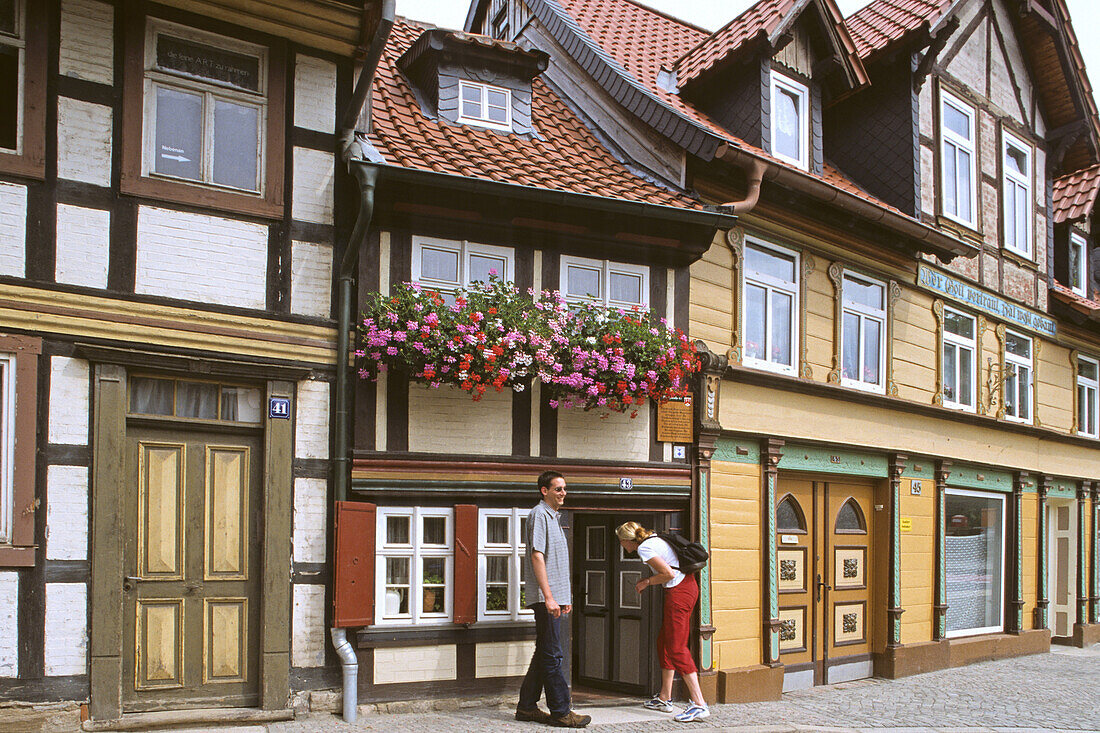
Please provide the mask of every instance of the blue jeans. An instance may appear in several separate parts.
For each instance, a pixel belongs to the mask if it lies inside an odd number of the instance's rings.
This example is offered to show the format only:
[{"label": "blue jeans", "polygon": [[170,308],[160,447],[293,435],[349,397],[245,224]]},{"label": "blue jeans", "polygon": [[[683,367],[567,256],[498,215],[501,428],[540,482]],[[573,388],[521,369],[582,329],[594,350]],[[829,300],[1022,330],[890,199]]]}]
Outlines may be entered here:
[{"label": "blue jeans", "polygon": [[560,633],[561,616],[553,617],[548,613],[545,603],[536,603],[531,606],[535,616],[536,630],[536,646],[529,668],[521,686],[518,707],[523,710],[532,710],[536,708],[544,689],[550,714],[563,715],[569,712],[571,708],[570,690],[562,668],[563,654]]}]

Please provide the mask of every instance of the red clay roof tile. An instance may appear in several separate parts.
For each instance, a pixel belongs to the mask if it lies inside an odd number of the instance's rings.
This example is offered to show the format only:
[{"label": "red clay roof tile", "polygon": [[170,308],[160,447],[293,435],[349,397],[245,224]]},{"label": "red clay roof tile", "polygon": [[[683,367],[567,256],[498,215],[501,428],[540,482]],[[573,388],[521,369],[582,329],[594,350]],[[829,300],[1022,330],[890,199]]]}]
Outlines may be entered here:
[{"label": "red clay roof tile", "polygon": [[1076,220],[1091,214],[1095,205],[1100,188],[1100,164],[1059,178],[1054,181],[1053,194],[1054,222],[1059,223]]},{"label": "red clay roof tile", "polygon": [[865,58],[884,48],[888,45],[920,27],[924,22],[933,25],[943,16],[954,0],[875,0],[845,20],[852,37],[856,44],[859,57]]},{"label": "red clay roof tile", "polygon": [[676,62],[677,82],[682,86],[717,64],[745,43],[761,33],[770,36],[794,6],[797,0],[760,0],[742,13],[729,23],[701,42]]}]

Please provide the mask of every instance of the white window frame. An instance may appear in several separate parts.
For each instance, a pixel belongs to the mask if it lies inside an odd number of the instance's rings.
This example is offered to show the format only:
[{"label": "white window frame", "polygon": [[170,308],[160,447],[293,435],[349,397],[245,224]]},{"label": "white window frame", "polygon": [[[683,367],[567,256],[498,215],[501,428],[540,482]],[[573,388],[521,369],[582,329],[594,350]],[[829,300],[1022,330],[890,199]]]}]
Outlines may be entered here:
[{"label": "white window frame", "polygon": [[[770,76],[770,113],[772,141],[770,146],[772,155],[779,159],[790,163],[804,170],[809,170],[810,129],[809,125],[810,109],[810,96],[808,87],[801,83],[773,69]],[[776,102],[778,91],[781,88],[796,95],[799,100],[799,107],[798,134],[800,155],[796,158],[779,153],[776,149],[775,141],[776,119]]]},{"label": "white window frame", "polygon": [[[1007,565],[1005,552],[1007,524],[1005,495],[999,493],[976,491],[947,487],[944,494],[953,495],[970,496],[987,499],[995,499],[1000,502],[1000,544],[999,549],[1000,567],[1000,586],[997,596],[1001,599],[999,621],[997,625],[986,627],[954,630],[945,632],[948,638],[974,636],[984,634],[1001,632],[1004,628],[1005,610],[1005,587],[1007,571]],[[951,600],[949,595],[946,602],[950,605]]]},{"label": "white window frame", "polygon": [[[865,341],[864,321],[878,322],[880,329],[880,337],[878,357],[878,372],[880,381],[875,383],[859,378],[842,377],[841,384],[845,386],[885,395],[886,377],[885,373],[887,340],[887,289],[885,283],[852,271],[847,271],[842,274],[841,299],[841,366],[844,362],[844,315],[849,314],[856,316],[859,322],[858,353],[858,361],[861,372],[864,361]],[[881,292],[883,307],[878,309],[850,301],[845,286],[848,280],[857,280],[863,284],[878,287]]]},{"label": "white window frame", "polygon": [[[943,378],[944,395],[943,402],[945,407],[971,412],[976,412],[978,384],[977,386],[978,337],[976,317],[957,309],[945,307],[942,334],[943,340],[941,358],[944,371]],[[971,353],[970,367],[971,403],[947,398],[946,393],[949,376],[946,372],[946,351],[950,346],[956,350],[956,372],[952,386],[954,394],[958,396],[961,372],[957,370],[961,360],[957,356],[962,350],[967,350]],[[974,335],[971,339],[949,332],[946,325],[948,313],[952,313],[966,319],[971,322]]]},{"label": "white window frame", "polygon": [[[1035,379],[1034,368],[1035,342],[1033,338],[1014,331],[1006,331],[1006,345],[1004,349],[1005,370],[1002,388],[1002,395],[1005,400],[1005,416],[1007,420],[1023,423],[1032,423],[1035,406],[1034,383]],[[1028,400],[1027,415],[1009,414],[1007,409],[1008,403],[1007,399],[1009,380],[1009,369],[1017,372],[1015,408],[1019,412],[1020,401],[1019,396],[1023,390],[1027,390]],[[1007,348],[1007,338],[1009,334],[1025,340],[1029,343],[1029,352],[1030,356],[1026,358],[1009,352]],[[1019,368],[1026,368],[1028,377],[1024,385],[1017,375]]]},{"label": "white window frame", "polygon": [[[586,302],[601,305],[606,308],[617,308],[628,310],[636,307],[645,311],[649,308],[650,271],[648,266],[631,264],[613,261],[562,255],[560,259],[559,278],[561,293],[567,302],[576,303]],[[569,294],[568,289],[568,269],[571,265],[600,271],[600,297],[593,297]],[[610,282],[612,274],[620,274],[641,277],[641,303],[612,300],[610,296]]]},{"label": "white window frame", "polygon": [[[801,271],[800,254],[793,250],[754,239],[747,239],[745,246],[746,254],[743,258],[740,301],[740,319],[743,360],[744,366],[797,376],[799,364],[800,284]],[[763,360],[748,356],[743,344],[747,331],[746,322],[747,312],[746,297],[748,284],[764,288],[767,313],[765,324],[765,335],[764,354],[771,354],[771,293],[777,291],[789,295],[792,303],[789,326],[791,346],[791,365],[786,365],[767,359]],[[749,271],[747,251],[750,247],[793,258],[794,282],[782,281],[761,273]]]},{"label": "white window frame", "polygon": [[15,22],[15,35],[0,34],[0,45],[16,49],[17,57],[17,92],[15,101],[16,105],[16,148],[6,148],[0,147],[0,151],[22,155],[24,144],[24,112],[26,87],[26,16],[24,4],[24,0],[16,0],[14,4]]},{"label": "white window frame", "polygon": [[[268,51],[265,47],[149,17],[146,29],[144,79],[144,139],[142,161],[142,175],[197,186],[262,197],[265,193],[266,178],[267,124],[269,109]],[[156,171],[156,88],[166,88],[203,95],[203,118],[201,179],[192,179]],[[257,109],[256,189],[245,189],[214,181],[214,143],[213,139],[214,101],[218,99]],[[162,69],[157,66],[157,37],[162,34],[219,48],[233,53],[258,57],[259,91],[245,90],[212,80],[190,76],[179,71]]]},{"label": "white window frame", "polygon": [[[1076,271],[1070,270],[1068,284],[1073,292],[1083,297],[1088,297],[1087,282],[1088,265],[1087,261],[1088,251],[1087,240],[1081,235],[1076,232],[1070,232],[1069,247],[1070,253],[1075,248],[1080,247],[1080,253],[1077,260]],[[1073,284],[1076,278],[1077,285]]]},{"label": "white window frame", "polygon": [[[526,546],[521,529],[530,509],[512,508],[483,508],[479,510],[478,527],[478,622],[499,622],[529,620],[533,618],[533,611],[520,605],[521,593],[523,586],[523,566]],[[508,611],[487,611],[487,558],[491,556],[501,556],[509,558]],[[506,544],[488,543],[487,527],[489,518],[504,518],[508,520],[510,541]]]},{"label": "white window frame", "polygon": [[[1078,421],[1078,434],[1084,437],[1100,438],[1100,384],[1100,361],[1090,357],[1078,356],[1077,361],[1076,378]],[[1097,370],[1097,378],[1090,379],[1082,375],[1080,369],[1081,362],[1090,364]],[[1082,409],[1087,409],[1091,418],[1091,431],[1085,421],[1081,420]]]},{"label": "white window frame", "polygon": [[17,368],[16,355],[11,353],[0,353],[0,366],[2,370],[0,377],[0,545],[10,545],[13,539],[14,501],[14,474],[16,415],[15,407],[16,399],[16,372]]},{"label": "white window frame", "polygon": [[[941,189],[941,208],[944,216],[972,228],[976,227],[977,216],[976,141],[975,108],[941,88],[940,93],[940,137],[941,173],[940,177]],[[947,174],[947,167],[944,163],[949,153],[947,147],[950,144],[969,153],[969,176],[970,186],[967,194],[969,198],[971,219],[967,219],[947,209],[947,197],[945,192],[948,187]],[[969,125],[969,140],[964,139],[949,129],[945,123],[944,107],[951,106],[967,117]],[[958,180],[950,182],[956,191],[956,202],[958,202]],[[958,170],[958,159],[956,155],[956,170]]]},{"label": "white window frame", "polygon": [[[458,108],[457,121],[463,123],[499,130],[509,131],[513,130],[512,107],[512,91],[504,87],[466,80],[459,80]],[[491,90],[504,93],[506,98],[505,108],[506,114],[506,121],[502,123],[489,119],[488,112],[488,92]],[[478,90],[480,95],[480,108],[483,116],[469,116],[464,114],[463,107],[463,91],[467,88],[473,88]]]},{"label": "white window frame", "polygon": [[[453,293],[460,289],[469,289],[473,283],[470,281],[469,262],[471,257],[477,255],[505,259],[504,272],[498,274],[502,281],[510,283],[514,281],[515,252],[514,248],[483,244],[462,240],[452,240],[421,236],[413,236],[412,281],[420,284],[425,287],[445,293]],[[422,273],[423,264],[422,255],[425,248],[450,251],[457,254],[459,265],[458,280],[450,281],[424,277]]]},{"label": "white window frame", "polygon": [[[1032,147],[1006,130],[1002,130],[1002,222],[1004,235],[1004,245],[1008,250],[1028,259],[1033,259],[1033,239],[1034,199],[1032,182],[1033,174],[1033,160]],[[1015,195],[1018,189],[1023,189],[1026,208],[1024,219],[1025,223],[1024,240],[1022,244],[1017,240],[1009,241],[1009,218],[1015,215]],[[1011,171],[1008,162],[1009,148],[1013,148],[1024,155],[1026,171],[1023,176]]]},{"label": "white window frame", "polygon": [[[376,557],[375,622],[377,626],[414,625],[439,625],[451,623],[454,598],[454,522],[453,509],[448,507],[378,507],[376,523]],[[409,558],[409,614],[386,615],[386,558]],[[443,613],[423,613],[423,562],[425,558],[445,558],[445,596]],[[421,542],[423,520],[429,517],[444,517],[446,521],[446,541],[444,545],[425,546]],[[406,517],[410,519],[410,542],[406,544],[387,544],[386,539],[386,525],[389,517]]]}]

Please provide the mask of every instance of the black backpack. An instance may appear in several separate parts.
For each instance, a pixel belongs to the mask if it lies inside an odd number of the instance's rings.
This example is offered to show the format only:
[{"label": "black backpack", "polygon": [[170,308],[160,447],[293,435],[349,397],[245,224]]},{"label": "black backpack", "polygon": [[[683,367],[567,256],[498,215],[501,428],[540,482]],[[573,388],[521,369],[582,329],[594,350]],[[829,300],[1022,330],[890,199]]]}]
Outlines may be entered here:
[{"label": "black backpack", "polygon": [[678,560],[679,566],[671,566],[686,575],[695,573],[701,570],[706,566],[709,559],[709,552],[698,542],[689,540],[677,534],[658,532],[655,536],[665,540],[672,549]]}]

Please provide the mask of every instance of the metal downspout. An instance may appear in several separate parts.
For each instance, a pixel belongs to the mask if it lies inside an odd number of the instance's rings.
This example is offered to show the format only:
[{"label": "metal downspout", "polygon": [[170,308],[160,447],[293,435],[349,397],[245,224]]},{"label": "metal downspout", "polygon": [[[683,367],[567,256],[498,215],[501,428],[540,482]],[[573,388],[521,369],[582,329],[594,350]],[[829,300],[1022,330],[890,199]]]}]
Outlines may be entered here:
[{"label": "metal downspout", "polygon": [[358,663],[356,654],[346,636],[346,630],[342,628],[332,628],[330,632],[332,641],[335,649],[342,662],[343,680],[343,717],[346,723],[355,723],[357,716],[357,694],[350,694],[348,690],[357,693]]}]

